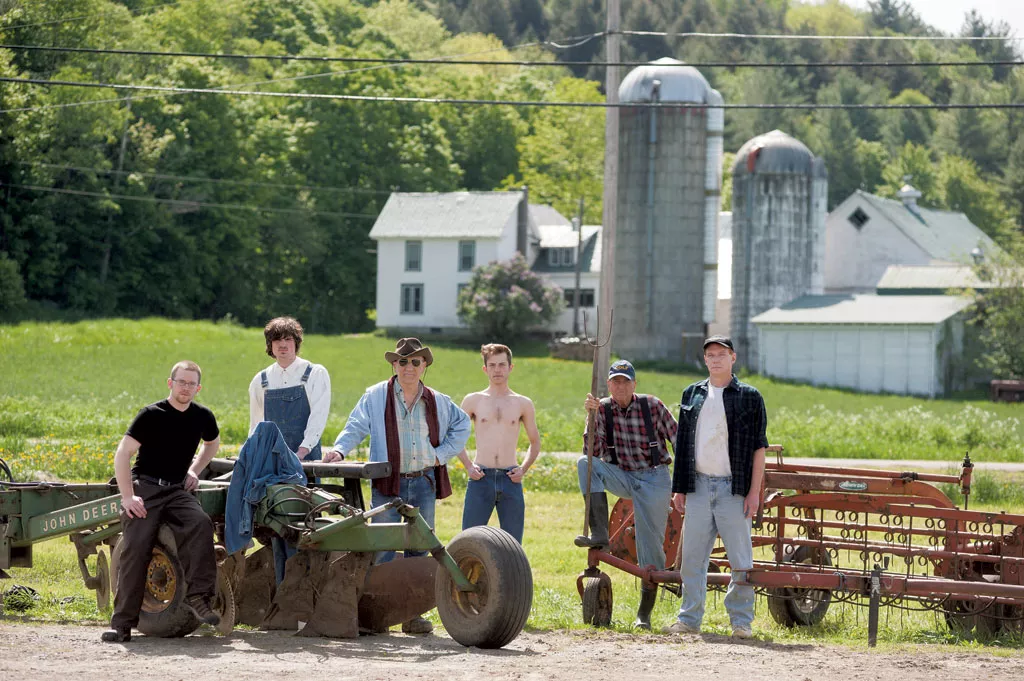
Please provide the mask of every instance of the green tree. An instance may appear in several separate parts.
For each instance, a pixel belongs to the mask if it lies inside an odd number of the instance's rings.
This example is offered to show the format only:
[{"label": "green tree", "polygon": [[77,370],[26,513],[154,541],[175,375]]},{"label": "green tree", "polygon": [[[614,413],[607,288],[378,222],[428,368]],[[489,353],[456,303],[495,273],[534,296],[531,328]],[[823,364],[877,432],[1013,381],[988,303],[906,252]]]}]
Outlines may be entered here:
[{"label": "green tree", "polygon": [[8,257],[6,253],[0,252],[0,319],[7,318],[21,309],[26,301],[23,281],[17,263]]},{"label": "green tree", "polygon": [[894,197],[903,185],[909,183],[922,192],[922,204],[935,207],[943,207],[945,198],[939,180],[938,171],[931,153],[927,148],[907,142],[894,159],[887,164],[882,173],[883,184],[879,186],[878,193],[883,196]]},{"label": "green tree", "polygon": [[1024,335],[1024,266],[1024,239],[1018,232],[1010,243],[1005,244],[1004,254],[993,254],[975,267],[976,274],[984,281],[991,282],[994,286],[979,292],[974,321],[981,328],[981,339],[985,350],[978,364],[993,373],[996,379],[1024,379],[1024,343],[1020,343]]},{"label": "green tree", "polygon": [[963,212],[970,221],[995,240],[1002,240],[1013,227],[1013,222],[997,190],[990,181],[980,176],[977,167],[971,160],[956,156],[946,156],[940,161],[938,175],[939,191],[944,198],[944,206],[950,210]]},{"label": "green tree", "polygon": [[546,286],[541,278],[530,270],[524,257],[518,253],[511,261],[497,262],[475,268],[471,279],[458,296],[458,316],[479,338],[505,342],[520,338],[530,331],[551,322],[564,306],[563,291],[556,286]]},{"label": "green tree", "polygon": [[884,144],[880,142],[870,142],[858,139],[856,143],[856,164],[858,168],[861,180],[860,189],[870,193],[875,193],[876,189],[883,183],[883,172],[890,159],[889,154]]},{"label": "green tree", "polygon": [[[579,198],[584,199],[588,216],[600,216],[602,209],[604,142],[604,110],[599,108],[552,107],[539,110],[532,121],[532,132],[521,140],[519,146],[519,176],[506,178],[504,187],[513,187],[522,184],[529,185],[532,201],[550,204],[565,215],[575,215]],[[597,102],[603,99],[595,83],[567,77],[557,83],[550,95],[550,99],[586,102]]]}]

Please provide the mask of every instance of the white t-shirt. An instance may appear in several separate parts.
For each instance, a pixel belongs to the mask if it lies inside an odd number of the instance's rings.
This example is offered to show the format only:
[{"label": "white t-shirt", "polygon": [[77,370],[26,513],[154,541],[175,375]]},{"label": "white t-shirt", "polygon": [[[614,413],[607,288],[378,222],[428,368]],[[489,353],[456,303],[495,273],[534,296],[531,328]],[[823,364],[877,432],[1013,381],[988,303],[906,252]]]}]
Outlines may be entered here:
[{"label": "white t-shirt", "polygon": [[723,398],[724,388],[714,387],[708,382],[708,393],[700,412],[697,425],[695,455],[696,471],[705,475],[720,476],[731,476],[728,442],[728,430]]}]

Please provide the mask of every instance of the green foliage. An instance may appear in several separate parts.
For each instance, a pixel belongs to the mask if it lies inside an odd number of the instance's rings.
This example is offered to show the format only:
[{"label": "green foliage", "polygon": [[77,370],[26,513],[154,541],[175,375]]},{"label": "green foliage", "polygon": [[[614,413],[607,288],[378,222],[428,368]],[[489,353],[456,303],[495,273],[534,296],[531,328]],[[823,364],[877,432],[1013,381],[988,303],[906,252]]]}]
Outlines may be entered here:
[{"label": "green foliage", "polygon": [[[551,205],[568,217],[576,214],[578,201],[583,198],[586,212],[592,223],[599,223],[602,212],[605,118],[603,108],[546,108],[538,111],[531,121],[531,133],[522,138],[519,144],[519,161],[518,178],[509,178],[505,183],[506,188],[524,184],[530,188],[532,201]],[[545,99],[556,101],[600,102],[604,99],[595,82],[576,79],[564,79],[558,83]]]},{"label": "green foliage", "polygon": [[12,313],[17,312],[25,303],[24,286],[21,275],[16,263],[8,257],[6,253],[0,253],[0,317],[8,316]]},{"label": "green foliage", "polygon": [[979,361],[980,365],[991,372],[998,379],[1024,379],[1024,343],[1020,343],[1024,335],[1024,269],[1020,266],[1024,259],[1024,237],[1017,233],[1004,242],[1005,254],[992,254],[974,268],[976,273],[983,281],[993,282],[994,286],[979,292],[974,322],[981,327],[981,338],[985,351]]},{"label": "green foliage", "polygon": [[523,337],[529,330],[542,326],[551,321],[561,310],[564,305],[562,290],[556,286],[546,286],[541,278],[531,271],[524,257],[519,253],[509,262],[494,262],[476,267],[469,282],[459,294],[458,313],[460,320],[467,324],[475,336],[487,342],[507,343]]}]

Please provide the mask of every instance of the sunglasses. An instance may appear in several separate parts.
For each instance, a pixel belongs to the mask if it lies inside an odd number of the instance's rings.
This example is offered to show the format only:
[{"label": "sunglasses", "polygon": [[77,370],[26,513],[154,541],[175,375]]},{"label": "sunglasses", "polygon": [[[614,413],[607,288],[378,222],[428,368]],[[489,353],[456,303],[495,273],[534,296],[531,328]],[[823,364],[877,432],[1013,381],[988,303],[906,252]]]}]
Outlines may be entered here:
[{"label": "sunglasses", "polygon": [[409,359],[403,359],[398,359],[398,364],[403,367],[410,363],[415,367],[418,368],[423,361],[417,358]]}]

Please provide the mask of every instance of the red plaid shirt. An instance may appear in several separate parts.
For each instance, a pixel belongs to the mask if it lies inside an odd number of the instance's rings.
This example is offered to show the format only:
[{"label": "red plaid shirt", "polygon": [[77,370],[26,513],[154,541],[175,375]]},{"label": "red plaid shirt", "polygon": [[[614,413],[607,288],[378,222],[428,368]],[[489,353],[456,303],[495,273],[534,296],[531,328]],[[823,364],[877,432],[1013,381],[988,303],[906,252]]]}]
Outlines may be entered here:
[{"label": "red plaid shirt", "polygon": [[[658,465],[671,463],[672,459],[668,452],[668,443],[675,442],[677,431],[677,423],[660,399],[652,395],[645,396],[649,402],[652,422],[656,433],[646,434],[642,410],[638,402],[638,396],[635,394],[630,404],[624,410],[613,399],[612,406],[614,417],[613,429],[618,466],[624,470],[639,470]],[[613,463],[606,444],[604,410],[603,405],[596,413],[594,454],[609,463]],[[652,464],[649,442],[656,439],[660,446],[656,458],[656,462]],[[584,432],[584,454],[586,454],[586,439],[588,435]]]}]

